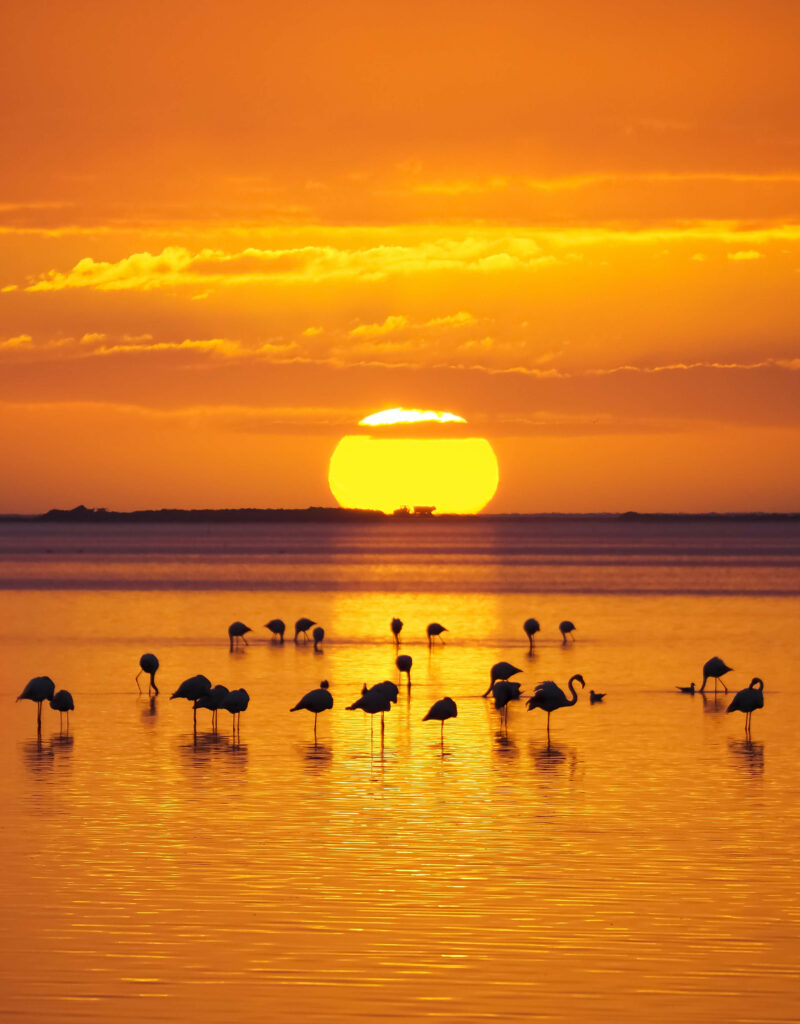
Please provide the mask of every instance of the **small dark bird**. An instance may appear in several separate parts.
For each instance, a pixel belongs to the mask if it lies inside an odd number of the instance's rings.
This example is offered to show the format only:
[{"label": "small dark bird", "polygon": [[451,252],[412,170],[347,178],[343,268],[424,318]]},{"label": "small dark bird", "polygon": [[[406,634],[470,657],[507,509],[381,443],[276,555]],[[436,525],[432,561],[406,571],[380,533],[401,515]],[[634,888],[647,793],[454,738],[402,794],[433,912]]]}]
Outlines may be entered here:
[{"label": "small dark bird", "polygon": [[50,677],[42,676],[32,678],[26,685],[21,693],[16,699],[17,701],[24,700],[30,700],[37,703],[38,707],[37,712],[37,732],[41,733],[41,711],[43,701],[52,699],[54,695],[55,689],[54,683]]},{"label": "small dark bird", "polygon": [[74,710],[74,702],[71,693],[63,689],[55,692],[54,696],[49,701],[51,708],[60,712],[60,725],[63,718],[65,712],[67,716],[67,728],[69,728],[69,712]]},{"label": "small dark bird", "polygon": [[244,634],[253,630],[239,620],[232,622],[228,628],[229,642],[229,650],[233,651],[236,641],[241,640],[247,647],[248,643]]},{"label": "small dark bird", "polygon": [[443,745],[443,729],[444,721],[453,718],[457,717],[457,706],[454,700],[448,697],[445,697],[435,702],[424,717],[422,721],[437,720],[441,723],[440,734],[440,738]]},{"label": "small dark bird", "polygon": [[319,646],[323,641],[325,634],[324,628],[320,626],[316,626],[314,629],[312,634],[314,647],[314,651],[319,651]]},{"label": "small dark bird", "polygon": [[527,704],[528,710],[533,710],[539,708],[547,712],[547,731],[549,737],[550,716],[553,711],[560,708],[574,706],[577,702],[577,694],[573,685],[574,680],[580,682],[582,688],[586,687],[585,682],[581,674],[575,674],[568,680],[568,688],[572,695],[572,699],[567,698],[566,694],[552,681],[544,681],[536,687],[533,696],[529,698]]},{"label": "small dark bird", "polygon": [[152,689],[157,696],[159,691],[155,683],[155,675],[159,667],[159,661],[156,655],[151,653],[145,653],[139,658],[140,671],[136,677],[137,686],[141,694],[141,688],[138,681],[142,672],[149,674],[149,680],[148,695]]},{"label": "small dark bird", "polygon": [[306,710],[314,713],[314,735],[316,739],[317,718],[318,714],[333,707],[333,698],[330,692],[328,680],[323,680],[319,687],[306,693],[290,711]]},{"label": "small dark bird", "polygon": [[230,692],[228,688],[221,684],[217,684],[211,690],[195,700],[194,703],[195,714],[197,709],[206,709],[211,711],[212,715],[212,731],[216,732],[217,724],[217,712],[222,707]]},{"label": "small dark bird", "polygon": [[599,693],[591,689],[589,695],[591,704],[602,702],[606,694],[604,693]]},{"label": "small dark bird", "polygon": [[562,642],[566,643],[568,639],[572,639],[574,642],[574,637],[571,636],[572,632],[576,629],[575,625],[569,620],[563,620],[559,625],[559,629],[562,635]]},{"label": "small dark bird", "polygon": [[704,692],[708,679],[714,679],[716,693],[718,681],[722,686],[724,691],[728,692],[727,687],[720,677],[733,670],[731,667],[727,666],[721,658],[715,656],[708,660],[703,667],[703,681],[701,686],[699,692]]},{"label": "small dark bird", "polygon": [[170,700],[179,699],[185,699],[193,703],[194,711],[193,716],[194,728],[196,732],[196,721],[197,701],[207,696],[211,691],[211,682],[203,675],[196,675],[185,680],[181,683],[176,691],[171,695]]},{"label": "small dark bird", "polygon": [[437,637],[444,643],[443,639],[441,638],[441,634],[447,630],[447,628],[438,623],[434,622],[427,625],[427,635],[429,647],[431,647],[433,639]]},{"label": "small dark bird", "polygon": [[512,676],[521,672],[522,670],[505,661],[501,661],[493,665],[490,672],[490,683],[488,688],[482,695],[485,699],[491,692],[496,681],[507,681]]},{"label": "small dark bird", "polygon": [[401,654],[396,657],[396,661],[395,663],[399,673],[406,673],[408,686],[410,686],[410,674],[413,662],[410,655]]},{"label": "small dark bird", "polygon": [[693,681],[689,686],[681,686],[675,687],[679,692],[687,694],[695,694],[695,685]]},{"label": "small dark bird", "polygon": [[244,689],[237,689],[230,692],[224,700],[221,706],[231,714],[233,718],[233,731],[235,735],[238,732],[240,727],[240,714],[247,709],[249,702],[249,693]]},{"label": "small dark bird", "polygon": [[738,711],[745,713],[745,733],[750,734],[751,716],[754,711],[764,707],[763,682],[760,678],[754,677],[747,688],[739,691],[735,694],[727,709],[727,713]]},{"label": "small dark bird", "polygon": [[529,651],[533,651],[534,639],[535,634],[540,631],[540,623],[534,618],[528,618],[523,625],[523,629],[529,640]]},{"label": "small dark bird", "polygon": [[403,627],[403,621],[396,617],[391,620],[390,627],[394,636],[395,644],[399,645],[400,642],[399,637]]},{"label": "small dark bird", "polygon": [[284,635],[286,627],[284,621],[278,618],[274,618],[264,625],[273,635],[273,640],[276,636],[281,644],[284,642]]},{"label": "small dark bird", "polygon": [[296,621],[295,626],[294,642],[297,643],[299,634],[303,633],[305,642],[308,642],[308,630],[315,625],[315,622],[306,617],[301,617]]}]

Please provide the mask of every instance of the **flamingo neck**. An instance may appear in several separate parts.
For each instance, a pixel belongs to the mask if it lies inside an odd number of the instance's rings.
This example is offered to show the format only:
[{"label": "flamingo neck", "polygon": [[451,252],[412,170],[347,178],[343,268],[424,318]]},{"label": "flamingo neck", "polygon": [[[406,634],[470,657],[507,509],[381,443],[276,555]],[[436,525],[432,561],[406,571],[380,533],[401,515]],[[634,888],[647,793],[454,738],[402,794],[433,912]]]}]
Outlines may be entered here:
[{"label": "flamingo neck", "polygon": [[568,688],[572,695],[572,700],[568,702],[571,706],[577,703],[578,696],[573,684],[576,677],[574,676],[569,679],[568,684]]}]

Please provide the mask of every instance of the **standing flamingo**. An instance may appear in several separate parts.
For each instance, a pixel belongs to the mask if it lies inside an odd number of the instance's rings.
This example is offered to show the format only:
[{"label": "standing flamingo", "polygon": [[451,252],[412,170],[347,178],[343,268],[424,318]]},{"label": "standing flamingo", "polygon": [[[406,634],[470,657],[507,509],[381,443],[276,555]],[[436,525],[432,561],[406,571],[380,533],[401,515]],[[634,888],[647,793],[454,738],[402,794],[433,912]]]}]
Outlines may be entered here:
[{"label": "standing flamingo", "polygon": [[390,627],[394,637],[395,646],[399,646],[400,640],[398,639],[403,628],[403,621],[396,617],[391,620]]},{"label": "standing flamingo", "polygon": [[750,734],[751,716],[754,710],[764,708],[763,681],[755,676],[747,688],[739,691],[735,694],[727,709],[727,713],[738,711],[745,713],[745,733]]},{"label": "standing flamingo", "polygon": [[708,679],[714,678],[715,684],[715,694],[717,689],[717,683],[721,684],[724,691],[728,692],[727,687],[720,677],[733,670],[720,658],[716,656],[709,659],[703,666],[703,681],[699,691],[700,693],[704,692]]},{"label": "standing flamingo", "polygon": [[498,680],[492,684],[491,690],[494,700],[495,708],[501,712],[501,721],[507,725],[507,706],[513,700],[519,699],[520,695],[520,685],[506,680]]},{"label": "standing flamingo", "polygon": [[490,683],[488,688],[481,696],[485,698],[491,693],[494,685],[497,681],[508,681],[510,677],[521,672],[522,670],[505,661],[501,661],[492,666],[490,673]]},{"label": "standing flamingo", "polygon": [[523,625],[523,629],[529,640],[529,652],[533,652],[534,640],[534,635],[540,631],[540,623],[534,618],[528,618]]},{"label": "standing flamingo", "polygon": [[431,646],[434,638],[438,637],[443,644],[444,642],[441,636],[443,632],[448,631],[447,628],[438,623],[434,622],[428,625],[426,630],[427,634],[429,649]]},{"label": "standing flamingo", "polygon": [[406,673],[407,677],[407,683],[409,687],[411,686],[410,674],[413,662],[411,655],[401,654],[396,657],[395,663],[398,670],[399,674]]},{"label": "standing flamingo", "polygon": [[53,680],[46,676],[32,678],[26,685],[21,693],[16,699],[16,701],[25,700],[30,700],[37,703],[38,707],[37,712],[37,732],[41,734],[41,715],[42,703],[46,700],[50,700],[54,697],[55,688]]},{"label": "standing flamingo", "polygon": [[230,692],[224,700],[221,706],[231,714],[233,719],[233,729],[234,737],[240,730],[240,716],[241,712],[246,710],[249,704],[249,693],[244,689],[237,689]]},{"label": "standing flamingo", "polygon": [[330,692],[328,680],[323,680],[319,687],[306,693],[290,711],[306,710],[314,713],[314,736],[316,740],[317,718],[318,714],[333,707],[333,698]]},{"label": "standing flamingo", "polygon": [[248,643],[245,636],[245,633],[252,631],[250,627],[237,620],[232,623],[228,628],[229,642],[229,649],[232,653],[237,640],[241,640],[247,647]]},{"label": "standing flamingo", "polygon": [[60,726],[61,728],[64,712],[67,716],[67,729],[69,729],[69,712],[74,710],[74,702],[71,693],[63,689],[55,692],[54,696],[49,701],[51,708],[60,712]]},{"label": "standing flamingo", "polygon": [[559,708],[574,706],[577,702],[577,694],[573,685],[573,681],[578,681],[583,689],[585,682],[581,674],[575,674],[568,680],[568,687],[573,699],[568,698],[564,692],[552,681],[544,681],[536,687],[533,696],[529,698],[527,704],[528,710],[539,708],[547,712],[547,733],[549,738],[550,726],[550,714]]},{"label": "standing flamingo", "polygon": [[273,640],[277,637],[281,645],[284,641],[284,635],[286,627],[284,621],[279,618],[274,618],[264,625],[273,635]]},{"label": "standing flamingo", "polygon": [[457,706],[454,700],[448,697],[445,697],[435,702],[424,717],[422,721],[437,720],[441,723],[440,736],[440,740],[443,747],[443,729],[444,721],[453,718],[457,717]]},{"label": "standing flamingo", "polygon": [[[382,687],[382,683],[370,688],[363,688],[361,697],[345,709],[349,711],[360,709],[371,716],[381,713],[381,734],[383,735],[385,725],[384,720],[384,713],[391,710],[392,701],[390,691]],[[372,731],[372,717],[371,719],[371,733]]]},{"label": "standing flamingo", "polygon": [[217,684],[209,691],[194,700],[195,719],[196,721],[196,710],[201,709],[206,709],[211,711],[212,715],[212,732],[216,732],[217,726],[218,710],[222,707],[230,692],[228,688],[222,684]]},{"label": "standing flamingo", "polygon": [[171,695],[170,700],[179,699],[185,699],[192,702],[194,710],[193,717],[194,728],[196,732],[196,721],[197,701],[208,695],[211,691],[211,684],[207,677],[199,674],[183,681],[175,692]]},{"label": "standing flamingo", "polygon": [[326,633],[322,626],[316,626],[313,631],[312,635],[313,639],[314,651],[319,653],[319,646],[322,642]]},{"label": "standing flamingo", "polygon": [[142,672],[148,673],[149,677],[148,696],[151,688],[157,696],[159,691],[155,683],[155,675],[159,667],[159,661],[156,655],[151,653],[145,653],[139,658],[140,671],[136,677],[137,686],[141,694],[141,688],[138,681]]},{"label": "standing flamingo", "polygon": [[298,644],[298,637],[300,633],[303,633],[305,642],[308,642],[308,630],[315,625],[315,622],[306,617],[301,617],[296,621],[295,626],[294,642]]},{"label": "standing flamingo", "polygon": [[559,625],[559,630],[562,636],[562,641],[565,645],[568,639],[575,640],[571,635],[576,629],[575,625],[569,620],[563,620]]}]

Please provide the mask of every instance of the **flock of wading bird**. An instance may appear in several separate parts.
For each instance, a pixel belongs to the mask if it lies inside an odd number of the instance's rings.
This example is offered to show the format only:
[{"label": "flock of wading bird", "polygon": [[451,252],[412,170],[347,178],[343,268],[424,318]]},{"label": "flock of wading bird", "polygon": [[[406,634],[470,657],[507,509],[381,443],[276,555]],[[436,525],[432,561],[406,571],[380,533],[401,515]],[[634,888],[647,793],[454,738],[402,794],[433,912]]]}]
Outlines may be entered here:
[{"label": "flock of wading bird", "polygon": [[[241,713],[248,708],[250,697],[245,689],[230,690],[222,684],[213,686],[205,675],[196,675],[183,681],[169,699],[185,699],[193,704],[193,725],[196,733],[198,710],[210,710],[212,730],[217,731],[217,711],[224,710],[232,715],[234,737],[239,732]],[[559,709],[574,706],[579,698],[574,683],[584,688],[585,682],[581,674],[574,674],[567,682],[570,697],[554,682],[549,680],[539,683],[527,701],[528,710],[540,709],[546,712],[548,741],[550,734],[550,714]],[[492,697],[503,723],[507,725],[508,703],[522,698],[521,683],[511,681],[521,670],[505,660],[492,665],[489,685],[482,698]],[[74,708],[73,696],[66,690],[56,690],[52,678],[41,676],[30,680],[17,700],[30,700],[38,704],[37,731],[41,733],[42,704],[46,701],[60,713],[60,723]],[[360,696],[346,710],[362,710],[372,717],[381,714],[381,734],[384,730],[384,715],[398,699],[399,686],[387,680],[369,687],[364,685]],[[738,711],[745,713],[745,731],[749,736],[752,712],[764,707],[763,681],[755,676],[748,687],[737,692],[727,708],[727,713]],[[319,687],[306,693],[289,712],[304,710],[313,713],[315,740],[318,715],[334,706],[328,680],[323,680]],[[702,685],[697,689],[693,683],[675,688],[684,694],[704,693],[707,683],[713,679],[715,695],[719,686],[728,693],[723,677],[733,669],[715,655],[704,664]],[[444,722],[458,715],[456,701],[446,696],[434,702],[422,721],[439,721],[442,744]],[[325,635],[324,628],[303,616],[295,622],[294,643],[309,642],[308,631],[313,628],[314,651],[318,651]],[[143,673],[149,676],[148,694],[159,695],[155,679],[160,660],[152,653],[144,653],[139,660],[140,670],[135,679],[141,694],[139,679]],[[232,653],[240,642],[247,646],[246,634],[253,630],[237,619],[228,627],[229,649]],[[404,673],[410,690],[412,655],[398,653],[394,661],[401,680]],[[442,635],[448,628],[433,621],[426,630],[429,649],[437,641],[444,643]],[[283,644],[286,626],[282,619],[273,619],[265,625],[277,643]],[[535,634],[540,632],[539,621],[529,617],[522,626],[529,643],[529,652],[533,651]],[[570,620],[563,620],[559,626],[563,644],[567,644],[576,628]],[[394,617],[389,624],[395,646],[399,647],[403,621]],[[590,690],[590,704],[600,703],[607,694]]]}]

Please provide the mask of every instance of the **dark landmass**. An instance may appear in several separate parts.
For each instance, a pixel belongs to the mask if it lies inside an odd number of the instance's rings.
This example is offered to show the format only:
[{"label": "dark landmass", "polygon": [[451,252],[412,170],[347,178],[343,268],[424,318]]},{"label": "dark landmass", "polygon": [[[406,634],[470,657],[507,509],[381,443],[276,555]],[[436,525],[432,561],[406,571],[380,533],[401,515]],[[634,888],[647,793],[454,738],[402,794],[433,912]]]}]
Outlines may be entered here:
[{"label": "dark landmass", "polygon": [[800,513],[640,513],[633,511],[621,513],[483,513],[476,515],[416,515],[392,516],[376,510],[315,507],[289,509],[281,508],[197,509],[161,509],[120,512],[80,505],[72,509],[53,509],[43,514],[24,515],[0,514],[0,521],[87,523],[141,522],[146,523],[271,523],[275,522],[312,523],[351,523],[423,520],[429,523],[433,520],[460,521],[496,519],[581,520],[591,519],[616,520],[635,523],[694,521],[800,521]]}]

